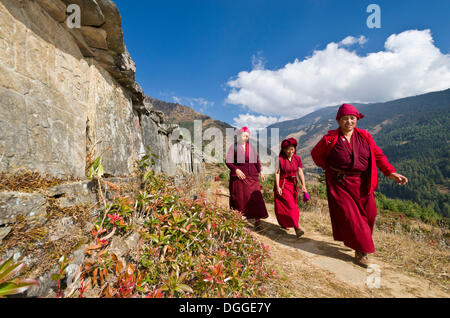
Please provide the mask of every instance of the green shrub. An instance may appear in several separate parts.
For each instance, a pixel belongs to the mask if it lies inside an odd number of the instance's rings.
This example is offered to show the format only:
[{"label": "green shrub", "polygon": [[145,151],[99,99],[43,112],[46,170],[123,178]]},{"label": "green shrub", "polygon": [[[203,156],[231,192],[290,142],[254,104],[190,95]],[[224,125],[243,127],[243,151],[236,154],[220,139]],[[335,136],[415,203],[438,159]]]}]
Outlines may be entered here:
[{"label": "green shrub", "polygon": [[[164,176],[154,175],[151,171],[146,173],[145,188],[133,197],[117,198],[113,204],[107,207],[108,217],[102,230],[98,223],[93,235],[98,231],[116,231],[118,235],[125,234],[133,228],[129,226],[136,215],[144,218],[144,223],[139,230],[141,237],[138,267],[130,269],[132,275],[125,279],[119,278],[101,295],[108,297],[256,297],[264,295],[263,283],[274,274],[265,263],[268,253],[268,247],[255,240],[247,226],[247,222],[239,212],[222,207],[207,201],[200,192],[198,200],[183,198],[178,188]],[[118,261],[112,259],[110,267],[101,264],[93,265],[91,269],[101,266],[101,271],[93,271],[88,275],[111,275],[117,272]],[[93,248],[107,247],[108,241],[97,240],[97,244]]]},{"label": "green shrub", "polygon": [[[141,233],[144,240],[140,264],[145,271],[144,281],[155,289],[172,290],[171,296],[184,297],[188,286],[192,291],[191,296],[198,297],[230,297],[234,296],[249,297],[255,297],[261,295],[261,284],[272,275],[264,262],[267,255],[267,247],[257,241],[246,226],[247,222],[238,212],[217,206],[201,198],[194,201],[182,198],[172,190],[170,184],[163,187],[153,184],[147,190],[153,194],[153,199],[149,199],[145,204],[145,209],[151,211]],[[183,288],[177,289],[173,287],[177,278],[182,276]]]},{"label": "green shrub", "polygon": [[431,207],[427,207],[423,208],[416,203],[411,201],[405,200],[401,200],[388,198],[380,192],[375,192],[375,196],[376,202],[378,209],[387,210],[392,212],[396,212],[401,213],[408,217],[420,219],[425,222],[429,222],[434,224],[443,218],[435,212]]}]

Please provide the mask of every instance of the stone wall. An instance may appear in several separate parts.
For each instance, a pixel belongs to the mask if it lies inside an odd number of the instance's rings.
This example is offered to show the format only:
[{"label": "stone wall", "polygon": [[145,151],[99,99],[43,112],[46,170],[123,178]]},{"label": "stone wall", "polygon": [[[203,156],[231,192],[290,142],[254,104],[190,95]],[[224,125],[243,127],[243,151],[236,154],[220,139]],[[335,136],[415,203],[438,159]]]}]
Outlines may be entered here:
[{"label": "stone wall", "polygon": [[[135,79],[136,68],[124,44],[120,15],[114,3],[109,0],[0,0],[0,171],[13,172],[17,169],[24,168],[57,177],[71,176],[85,179],[86,164],[98,155],[103,154],[102,160],[106,175],[126,178],[134,172],[134,164],[145,152],[145,146],[149,146],[152,151],[158,155],[156,169],[170,175],[203,171],[202,164],[194,165],[192,158],[196,155],[189,144],[171,137],[174,127],[164,124],[164,116],[152,109],[151,105],[145,104],[143,91]],[[65,22],[68,15],[65,8],[72,3],[78,4],[81,9],[81,28],[70,29]]]}]

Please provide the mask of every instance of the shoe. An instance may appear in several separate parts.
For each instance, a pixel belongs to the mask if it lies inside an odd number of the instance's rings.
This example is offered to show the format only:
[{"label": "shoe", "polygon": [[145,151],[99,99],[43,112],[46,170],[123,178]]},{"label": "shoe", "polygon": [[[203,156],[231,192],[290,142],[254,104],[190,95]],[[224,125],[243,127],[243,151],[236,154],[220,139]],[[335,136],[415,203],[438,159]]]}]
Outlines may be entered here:
[{"label": "shoe", "polygon": [[303,235],[304,235],[305,232],[301,229],[299,228],[300,229],[295,229],[297,239],[298,238],[299,238]]},{"label": "shoe", "polygon": [[256,222],[255,220],[255,231],[259,232],[263,230],[263,229],[261,221],[257,220]]},{"label": "shoe", "polygon": [[357,264],[363,267],[367,268],[369,265],[369,259],[367,253],[363,253],[361,252],[355,251],[355,260],[356,264]]}]

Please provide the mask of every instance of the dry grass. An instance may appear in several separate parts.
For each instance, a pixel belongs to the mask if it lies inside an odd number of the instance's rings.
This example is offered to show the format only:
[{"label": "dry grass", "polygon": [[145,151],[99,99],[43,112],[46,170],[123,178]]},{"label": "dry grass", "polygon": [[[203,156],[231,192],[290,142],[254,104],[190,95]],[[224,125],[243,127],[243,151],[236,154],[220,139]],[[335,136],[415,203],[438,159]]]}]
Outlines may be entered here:
[{"label": "dry grass", "polygon": [[286,251],[280,252],[273,250],[271,253],[271,258],[268,264],[275,270],[277,276],[265,284],[265,288],[266,292],[264,297],[279,298],[344,298],[377,297],[382,295],[383,290],[363,290],[353,287],[338,279],[331,273],[311,264],[306,258],[300,258],[298,252],[293,255],[286,255]]},{"label": "dry grass", "polygon": [[[403,217],[401,218],[379,213],[377,219],[373,237],[376,249],[375,256],[385,262],[395,266],[413,276],[423,277],[448,291],[449,290],[450,258],[450,252],[448,238],[450,229],[425,223],[418,220]],[[305,227],[308,231],[312,230],[328,236],[332,236],[331,224],[328,209],[327,202],[318,198],[313,198],[317,203],[316,208],[309,211],[301,210],[300,221],[300,225]]]},{"label": "dry grass", "polygon": [[443,288],[448,292],[449,290],[450,256],[449,249],[436,246],[425,241],[416,241],[404,235],[393,233],[388,233],[381,230],[374,234],[374,239],[377,250],[375,255],[384,261],[396,266],[407,272],[413,276],[423,277]]},{"label": "dry grass", "polygon": [[0,187],[0,191],[14,191],[25,192],[29,193],[38,191],[39,189],[43,189],[50,188],[69,181],[78,181],[78,179],[70,177],[71,178],[64,178],[64,179],[53,177],[47,174],[43,175],[38,172],[34,172],[29,170],[19,170],[13,173],[0,172],[0,179],[1,180]]},{"label": "dry grass", "polygon": [[[21,258],[25,259],[34,260],[33,264],[24,271],[22,275],[31,275],[36,278],[49,270],[58,263],[59,258],[63,255],[68,255],[82,244],[86,243],[88,238],[93,220],[91,216],[93,205],[81,205],[65,208],[60,207],[55,203],[55,199],[48,199],[49,205],[47,208],[46,220],[45,224],[36,224],[31,221],[24,220],[24,217],[19,217],[8,236],[4,239],[0,247],[0,256],[7,251],[13,249],[21,253]],[[49,229],[56,229],[61,226],[58,222],[64,217],[70,217],[73,221],[73,228],[77,231],[68,231],[60,238],[53,241],[49,239],[53,232]]]}]

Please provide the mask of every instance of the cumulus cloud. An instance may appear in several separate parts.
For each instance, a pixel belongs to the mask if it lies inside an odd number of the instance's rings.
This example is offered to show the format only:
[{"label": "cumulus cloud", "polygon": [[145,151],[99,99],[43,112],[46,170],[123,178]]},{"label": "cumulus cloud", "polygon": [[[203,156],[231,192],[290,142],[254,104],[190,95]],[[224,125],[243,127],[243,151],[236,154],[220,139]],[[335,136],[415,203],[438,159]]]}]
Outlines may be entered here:
[{"label": "cumulus cloud", "polygon": [[239,117],[233,118],[234,122],[233,127],[240,128],[245,126],[252,130],[259,130],[265,128],[270,125],[280,121],[292,119],[288,117],[279,117],[259,115],[253,115],[248,113],[246,114],[239,114]]},{"label": "cumulus cloud", "polygon": [[342,46],[349,46],[353,45],[357,43],[360,45],[362,45],[367,42],[367,39],[365,38],[366,37],[362,35],[358,38],[357,38],[350,36],[347,37],[340,42],[338,43]]},{"label": "cumulus cloud", "polygon": [[363,45],[367,40],[364,36],[356,37],[347,37],[338,43],[330,42],[325,49],[313,51],[312,56],[286,64],[283,68],[275,70],[264,69],[263,64],[258,62],[258,57],[254,57],[252,72],[243,71],[227,83],[229,90],[226,102],[230,104],[242,105],[246,109],[262,116],[242,115],[234,120],[237,124],[247,120],[257,124],[270,123],[281,116],[298,118],[325,106],[337,105],[346,102],[358,102],[362,103],[379,102],[450,88],[450,54],[444,54],[435,46],[430,30],[410,30],[389,36],[384,45],[384,50],[361,56],[348,48],[356,44]]}]

